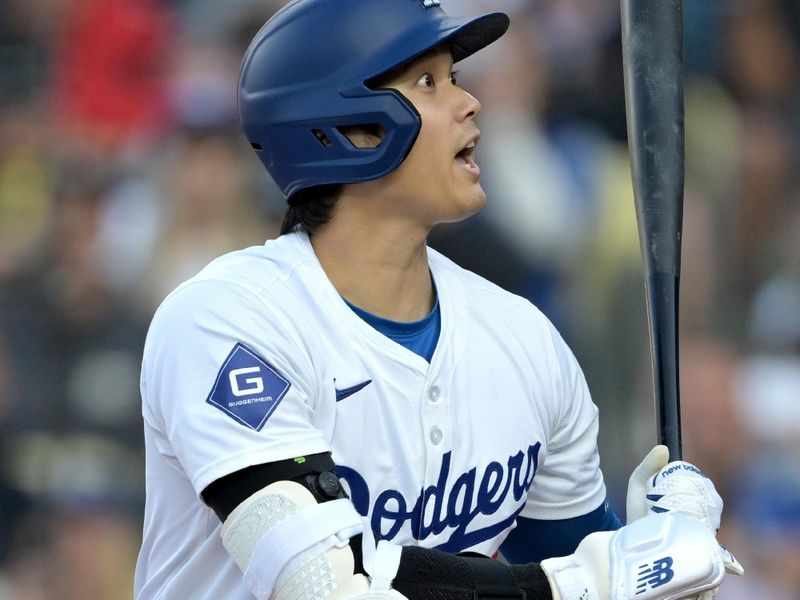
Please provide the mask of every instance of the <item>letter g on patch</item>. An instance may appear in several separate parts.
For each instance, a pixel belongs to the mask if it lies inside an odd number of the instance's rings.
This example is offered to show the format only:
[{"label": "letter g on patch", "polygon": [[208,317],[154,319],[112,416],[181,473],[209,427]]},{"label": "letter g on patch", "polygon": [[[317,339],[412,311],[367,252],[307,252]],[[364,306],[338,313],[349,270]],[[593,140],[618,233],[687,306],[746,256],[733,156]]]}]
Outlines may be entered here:
[{"label": "letter g on patch", "polygon": [[[245,378],[242,376],[252,373],[260,373],[261,370],[258,366],[235,369],[229,372],[229,379],[233,395],[239,397],[252,394],[257,394],[264,391],[264,381],[262,377],[255,377]],[[241,387],[240,381],[251,386],[245,388]]]}]

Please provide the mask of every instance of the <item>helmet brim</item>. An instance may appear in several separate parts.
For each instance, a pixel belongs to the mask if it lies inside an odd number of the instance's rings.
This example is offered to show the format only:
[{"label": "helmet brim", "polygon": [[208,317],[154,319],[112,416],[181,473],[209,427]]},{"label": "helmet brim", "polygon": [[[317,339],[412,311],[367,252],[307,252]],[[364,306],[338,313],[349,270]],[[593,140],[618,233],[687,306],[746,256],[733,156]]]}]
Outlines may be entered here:
[{"label": "helmet brim", "polygon": [[449,42],[455,63],[462,60],[489,45],[504,35],[508,28],[510,23],[509,17],[502,13],[491,13],[467,20],[452,18],[445,19],[445,27],[451,21],[452,32],[447,35],[444,41]]},{"label": "helmet brim", "polygon": [[454,62],[462,60],[499,39],[507,30],[510,24],[510,18],[505,13],[490,13],[474,17],[461,18],[444,16],[438,19],[425,22],[419,27],[411,28],[395,38],[378,53],[367,58],[363,64],[352,70],[359,75],[342,88],[342,93],[348,96],[363,94],[365,84],[376,79],[413,60],[441,44],[450,44]]}]

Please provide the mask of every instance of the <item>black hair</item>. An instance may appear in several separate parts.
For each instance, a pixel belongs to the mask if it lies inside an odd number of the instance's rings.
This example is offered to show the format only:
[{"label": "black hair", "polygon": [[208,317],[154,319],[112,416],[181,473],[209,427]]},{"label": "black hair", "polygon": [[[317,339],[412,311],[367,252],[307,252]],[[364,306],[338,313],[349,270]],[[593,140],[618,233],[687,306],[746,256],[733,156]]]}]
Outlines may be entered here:
[{"label": "black hair", "polygon": [[288,207],[283,220],[280,231],[281,235],[291,232],[298,224],[311,235],[319,227],[327,223],[331,220],[333,209],[340,195],[342,184],[330,184],[326,185],[316,186],[302,190],[292,195],[288,201]]}]

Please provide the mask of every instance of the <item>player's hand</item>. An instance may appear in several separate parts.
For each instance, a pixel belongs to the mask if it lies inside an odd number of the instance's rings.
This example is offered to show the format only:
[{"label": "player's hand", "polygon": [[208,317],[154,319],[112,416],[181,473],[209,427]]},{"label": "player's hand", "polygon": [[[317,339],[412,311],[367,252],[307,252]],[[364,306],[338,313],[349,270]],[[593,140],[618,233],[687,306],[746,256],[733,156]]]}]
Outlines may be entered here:
[{"label": "player's hand", "polygon": [[[648,515],[669,512],[677,512],[693,517],[704,524],[715,536],[719,529],[724,502],[717,492],[712,481],[695,466],[683,461],[668,462],[669,452],[665,446],[660,445],[653,448],[634,471],[629,480],[626,508],[627,512],[627,523],[631,523]],[[720,545],[720,553],[727,571],[739,575],[743,574],[743,568],[729,550]],[[715,589],[697,596],[697,600],[705,600],[717,594]]]},{"label": "player's hand", "polygon": [[626,506],[628,524],[650,513],[658,513],[676,511],[692,516],[704,523],[714,534],[719,530],[723,504],[722,498],[718,494],[712,481],[693,465],[683,461],[675,461],[668,463],[668,449],[660,445],[653,448],[634,471],[629,480]]},{"label": "player's hand", "polygon": [[549,559],[540,563],[550,582],[554,600],[640,600],[691,599],[706,600],[714,596],[725,574],[729,554],[717,543],[714,533],[696,519],[677,512],[648,515],[614,532],[599,532],[588,535],[580,544],[573,555]]}]

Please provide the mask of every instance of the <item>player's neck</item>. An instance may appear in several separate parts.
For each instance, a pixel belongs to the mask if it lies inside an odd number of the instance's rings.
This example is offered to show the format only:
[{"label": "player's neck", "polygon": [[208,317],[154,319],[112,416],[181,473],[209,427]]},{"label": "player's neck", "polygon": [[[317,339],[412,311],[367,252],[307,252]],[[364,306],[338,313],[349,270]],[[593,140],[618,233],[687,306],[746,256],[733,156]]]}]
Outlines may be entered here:
[{"label": "player's neck", "polygon": [[375,315],[392,320],[408,322],[425,318],[436,301],[427,260],[426,231],[413,227],[399,220],[383,220],[377,223],[361,221],[338,214],[334,221],[321,228],[312,236],[312,245],[324,270],[339,293],[351,303]]}]

